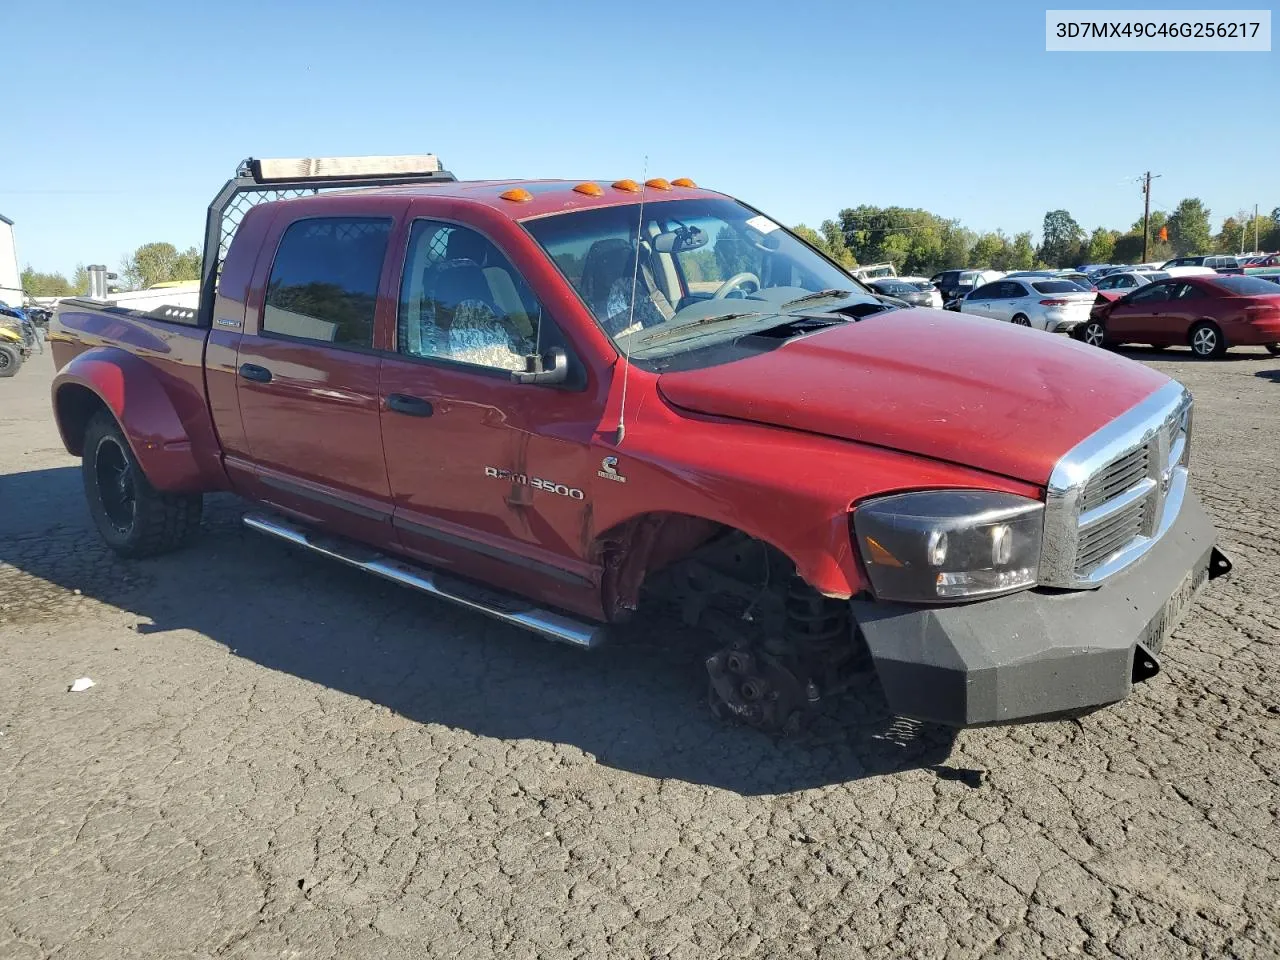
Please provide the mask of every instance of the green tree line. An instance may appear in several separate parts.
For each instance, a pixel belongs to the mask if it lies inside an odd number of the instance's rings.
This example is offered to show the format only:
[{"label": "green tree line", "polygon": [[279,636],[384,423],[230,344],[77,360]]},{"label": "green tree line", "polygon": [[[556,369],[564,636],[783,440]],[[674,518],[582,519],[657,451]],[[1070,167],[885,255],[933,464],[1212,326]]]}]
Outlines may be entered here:
[{"label": "green tree line", "polygon": [[[959,223],[920,208],[862,206],[841,210],[834,219],[824,220],[817,230],[800,223],[793,231],[846,267],[892,261],[900,274],[931,275],[944,269],[987,268],[1007,271],[1049,267],[1061,268],[1101,262],[1136,263],[1143,258],[1143,223],[1140,218],[1124,231],[1099,226],[1089,233],[1064,208],[1047,212],[1043,219],[1040,245],[1035,245],[1029,231],[1010,236],[1001,231],[978,233]],[[1148,260],[1159,261],[1179,256],[1255,249],[1255,227],[1258,250],[1280,250],[1280,207],[1256,218],[1245,212],[1225,219],[1217,235],[1210,228],[1211,211],[1195,197],[1182,199],[1171,213],[1151,212],[1146,255]]]},{"label": "green tree line", "polygon": [[[134,290],[144,289],[157,283],[200,279],[201,253],[194,245],[180,252],[173,244],[166,242],[151,242],[140,246],[130,254],[123,258],[117,272],[125,287]],[[22,289],[30,297],[56,297],[88,294],[89,290],[89,275],[85,265],[78,263],[70,280],[63,273],[38,271],[28,264],[21,274]]]},{"label": "green tree line", "polygon": [[[1051,210],[1044,215],[1040,244],[1035,244],[1030,230],[1009,236],[1001,230],[979,233],[965,227],[959,222],[919,208],[860,206],[841,210],[835,218],[823,221],[817,230],[800,223],[793,231],[846,267],[892,261],[899,273],[931,275],[943,269],[988,268],[1007,271],[1049,267],[1071,267],[1090,262],[1137,263],[1143,254],[1143,224],[1140,218],[1123,231],[1100,226],[1087,233],[1066,209]],[[1225,218],[1216,235],[1210,228],[1211,212],[1199,198],[1183,198],[1172,212],[1151,211],[1146,258],[1156,262],[1175,256],[1256,249],[1272,251],[1280,249],[1280,207],[1256,217],[1244,210]],[[117,271],[128,289],[143,289],[159,282],[200,279],[201,252],[194,245],[182,250],[167,242],[152,242],[140,246],[123,259]],[[89,289],[88,271],[79,264],[70,279],[60,273],[39,272],[29,265],[22,272],[22,288],[31,297],[85,295]]]}]

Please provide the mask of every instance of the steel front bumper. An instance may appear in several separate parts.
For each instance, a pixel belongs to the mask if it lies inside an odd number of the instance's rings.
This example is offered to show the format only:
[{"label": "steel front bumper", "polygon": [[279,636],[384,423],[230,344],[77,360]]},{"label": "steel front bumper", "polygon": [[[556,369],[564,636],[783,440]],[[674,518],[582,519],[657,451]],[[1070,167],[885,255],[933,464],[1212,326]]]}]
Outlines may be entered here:
[{"label": "steel front bumper", "polygon": [[958,726],[1013,722],[1086,709],[1122,700],[1131,692],[1134,677],[1144,678],[1159,670],[1156,655],[1165,635],[1183,615],[1208,577],[1229,569],[1229,563],[1213,549],[1217,534],[1196,497],[1189,490],[1176,522],[1148,554],[1092,591],[1029,591],[965,605],[930,607],[853,600],[852,613],[864,634],[891,711],[901,715]]}]

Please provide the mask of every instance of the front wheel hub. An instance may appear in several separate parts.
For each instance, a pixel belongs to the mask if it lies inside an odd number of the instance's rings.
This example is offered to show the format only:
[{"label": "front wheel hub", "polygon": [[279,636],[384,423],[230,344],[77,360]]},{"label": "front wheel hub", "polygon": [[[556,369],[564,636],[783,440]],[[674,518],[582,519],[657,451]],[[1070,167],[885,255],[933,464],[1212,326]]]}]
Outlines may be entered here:
[{"label": "front wheel hub", "polygon": [[761,650],[750,650],[743,644],[735,644],[711,655],[706,661],[709,683],[708,699],[714,713],[722,719],[732,719],[765,732],[786,734],[798,732],[809,709],[819,696],[813,683],[807,683],[786,667],[780,660]]}]

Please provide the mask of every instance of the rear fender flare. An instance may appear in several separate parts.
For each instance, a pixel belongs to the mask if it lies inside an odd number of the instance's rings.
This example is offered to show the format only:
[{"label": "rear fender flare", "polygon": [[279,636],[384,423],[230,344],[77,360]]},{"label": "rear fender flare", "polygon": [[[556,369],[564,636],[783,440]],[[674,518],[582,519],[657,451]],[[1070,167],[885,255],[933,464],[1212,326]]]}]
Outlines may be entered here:
[{"label": "rear fender flare", "polygon": [[171,399],[155,370],[144,360],[116,347],[96,347],[78,355],[56,374],[51,388],[55,416],[64,445],[70,454],[82,457],[85,427],[98,408],[107,409],[116,420],[149,482],[157,489],[170,492],[200,492],[207,487],[189,437]]}]

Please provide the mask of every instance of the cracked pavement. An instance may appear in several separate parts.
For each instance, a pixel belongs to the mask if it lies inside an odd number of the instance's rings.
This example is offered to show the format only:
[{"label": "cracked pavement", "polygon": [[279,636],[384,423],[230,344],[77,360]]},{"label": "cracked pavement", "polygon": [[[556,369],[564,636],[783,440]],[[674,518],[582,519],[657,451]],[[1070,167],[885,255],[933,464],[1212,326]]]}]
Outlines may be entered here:
[{"label": "cracked pavement", "polygon": [[[825,708],[812,732],[782,743],[716,723],[705,708],[697,642],[678,626],[654,617],[630,626],[615,646],[585,655],[267,541],[238,527],[241,502],[213,497],[198,544],[170,557],[132,563],[113,558],[90,530],[76,462],[62,451],[49,410],[50,356],[36,356],[0,394],[0,957],[640,957],[956,958],[1068,956],[1273,958],[1280,955],[1280,679],[1279,359],[1248,348],[1217,362],[1194,362],[1186,350],[1130,354],[1184,381],[1197,395],[1193,479],[1237,568],[1229,580],[1212,583],[1164,649],[1164,671],[1122,703],[1075,720],[951,733],[890,717],[871,677]],[[78,676],[95,679],[89,692],[66,692]]]}]

